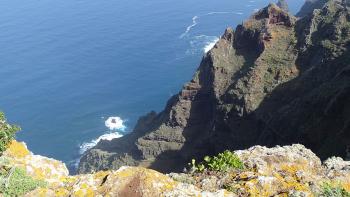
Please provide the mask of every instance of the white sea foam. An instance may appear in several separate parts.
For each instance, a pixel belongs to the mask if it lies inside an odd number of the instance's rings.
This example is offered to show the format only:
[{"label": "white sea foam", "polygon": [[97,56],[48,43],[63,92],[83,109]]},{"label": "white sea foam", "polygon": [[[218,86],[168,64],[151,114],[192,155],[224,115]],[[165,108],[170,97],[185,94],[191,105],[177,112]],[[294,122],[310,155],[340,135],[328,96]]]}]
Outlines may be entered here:
[{"label": "white sea foam", "polygon": [[98,142],[102,140],[109,140],[109,141],[113,139],[122,137],[123,135],[116,131],[121,131],[121,132],[125,131],[126,127],[124,124],[124,121],[119,117],[109,117],[105,122],[105,126],[111,130],[101,136],[92,140],[89,142],[85,142],[79,146],[79,153],[82,154],[89,149],[97,145]]},{"label": "white sea foam", "polygon": [[191,55],[198,53],[206,53],[211,49],[213,48],[215,44],[219,39],[217,36],[197,35],[199,36],[194,36],[192,40],[190,42],[191,47],[186,52],[186,54]]},{"label": "white sea foam", "polygon": [[199,19],[199,16],[194,16],[192,19],[192,24],[186,28],[186,30],[180,37],[181,39],[185,37],[191,30],[191,29],[197,25],[198,23],[197,24],[197,19]]},{"label": "white sea foam", "polygon": [[208,15],[221,14],[229,14],[234,12],[210,12],[205,15]]},{"label": "white sea foam", "polygon": [[242,12],[210,12],[202,16],[206,16],[220,14],[234,14],[241,15],[244,13]]},{"label": "white sea foam", "polygon": [[198,22],[201,17],[210,16],[210,15],[225,14],[234,14],[241,15],[244,13],[239,11],[237,12],[231,11],[227,12],[229,11],[212,11],[214,12],[209,12],[205,14],[199,15],[195,15],[197,16],[192,17],[192,24],[186,27],[186,28],[185,32],[180,35],[180,39],[182,39],[188,35],[193,28],[199,24],[199,22]]},{"label": "white sea foam", "polygon": [[124,121],[119,117],[109,117],[105,122],[105,126],[111,130],[117,130],[124,131],[126,128],[125,124],[124,126]]},{"label": "white sea foam", "polygon": [[[119,117],[109,117],[105,122],[105,126],[110,129],[106,133],[88,142],[85,142],[79,145],[79,158],[77,158],[69,162],[69,165],[73,167],[75,171],[78,167],[80,159],[81,154],[82,155],[88,150],[92,148],[98,144],[101,140],[106,140],[110,141],[114,139],[122,137],[123,135],[117,131],[121,132],[125,131],[126,127],[123,120]],[[106,119],[103,117],[101,117],[101,119]]]},{"label": "white sea foam", "polygon": [[80,156],[82,155],[88,150],[92,148],[98,144],[101,140],[106,140],[110,141],[114,139],[122,137],[123,135],[117,132],[111,132],[113,133],[108,133],[104,134],[101,136],[97,138],[90,141],[91,142],[86,142],[82,143],[79,147],[79,158],[73,160],[68,163],[70,164],[68,165],[73,166],[74,170],[78,169],[79,164],[80,160]]},{"label": "white sea foam", "polygon": [[106,140],[111,141],[113,139],[122,137],[123,135],[117,132],[113,132],[111,133],[107,133],[89,142],[86,142],[80,145],[79,153],[82,155],[85,152],[93,147],[97,145],[97,143],[101,141],[102,140]]},{"label": "white sea foam", "polygon": [[205,49],[203,49],[205,53],[209,52],[215,45],[218,41],[219,39],[220,38],[215,38],[215,39],[209,42],[207,42],[207,43],[204,48]]}]

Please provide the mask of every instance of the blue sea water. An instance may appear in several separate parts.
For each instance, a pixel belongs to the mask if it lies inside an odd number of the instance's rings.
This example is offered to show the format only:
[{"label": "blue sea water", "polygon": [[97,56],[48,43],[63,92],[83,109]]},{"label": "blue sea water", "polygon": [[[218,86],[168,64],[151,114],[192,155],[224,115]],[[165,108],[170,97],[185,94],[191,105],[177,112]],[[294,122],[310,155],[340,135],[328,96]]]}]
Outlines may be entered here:
[{"label": "blue sea water", "polygon": [[[131,131],[139,117],[152,110],[161,111],[170,96],[177,93],[184,82],[189,80],[199,64],[206,47],[220,36],[226,27],[239,24],[256,10],[268,4],[270,0],[125,0],[1,0],[0,8],[0,109],[5,112],[9,121],[21,125],[22,131],[17,134],[18,140],[23,140],[35,154],[40,154],[64,161],[72,170],[81,153],[82,144],[88,146],[87,142],[96,143],[97,137],[111,132],[104,122],[111,116],[120,117],[125,127],[118,130],[120,135]],[[289,0],[291,11],[295,13],[302,6],[303,0]]]}]

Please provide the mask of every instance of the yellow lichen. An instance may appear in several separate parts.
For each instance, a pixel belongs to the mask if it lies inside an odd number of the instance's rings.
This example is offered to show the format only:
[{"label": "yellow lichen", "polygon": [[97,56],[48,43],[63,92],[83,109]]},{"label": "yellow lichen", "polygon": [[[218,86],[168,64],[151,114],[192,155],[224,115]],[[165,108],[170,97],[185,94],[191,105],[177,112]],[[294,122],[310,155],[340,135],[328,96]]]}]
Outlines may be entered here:
[{"label": "yellow lichen", "polygon": [[62,188],[58,188],[55,192],[55,196],[61,197],[66,196],[70,195],[69,194],[69,193],[66,189]]},{"label": "yellow lichen", "polygon": [[30,152],[26,147],[24,144],[25,143],[16,142],[18,141],[13,140],[9,146],[7,150],[7,153],[12,156],[14,157],[23,158],[28,155],[30,154]]},{"label": "yellow lichen", "polygon": [[74,191],[74,196],[79,197],[84,197],[84,195],[85,197],[84,192],[80,189],[78,190],[75,192]]},{"label": "yellow lichen", "polygon": [[68,183],[72,183],[76,181],[78,179],[76,177],[70,176],[64,176],[60,178],[60,181],[66,184]]},{"label": "yellow lichen", "polygon": [[86,191],[86,197],[93,197],[94,195],[94,191],[90,188],[89,187]]},{"label": "yellow lichen", "polygon": [[86,183],[82,183],[80,186],[81,189],[85,189],[89,187],[88,186]]},{"label": "yellow lichen", "polygon": [[110,171],[100,171],[94,174],[94,179],[102,179],[106,177],[106,176],[110,174]]},{"label": "yellow lichen", "polygon": [[36,179],[43,180],[46,178],[49,178],[45,176],[45,174],[42,169],[38,168],[34,168],[34,176]]},{"label": "yellow lichen", "polygon": [[117,172],[116,175],[118,177],[123,178],[132,176],[137,170],[138,169],[133,169],[133,170],[129,168],[122,170]]},{"label": "yellow lichen", "polygon": [[48,190],[45,188],[39,188],[37,191],[37,193],[38,197],[46,197],[47,195]]}]

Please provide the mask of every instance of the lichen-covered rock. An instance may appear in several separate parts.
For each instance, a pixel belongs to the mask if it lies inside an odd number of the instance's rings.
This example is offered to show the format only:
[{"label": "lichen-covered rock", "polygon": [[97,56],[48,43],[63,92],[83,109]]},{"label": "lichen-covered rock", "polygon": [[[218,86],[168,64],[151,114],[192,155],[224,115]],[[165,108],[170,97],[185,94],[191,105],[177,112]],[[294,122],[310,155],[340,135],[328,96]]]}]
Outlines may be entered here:
[{"label": "lichen-covered rock", "polygon": [[79,197],[92,196],[109,196],[132,197],[137,197],[172,196],[234,196],[234,194],[222,189],[214,192],[209,192],[203,191],[192,185],[185,183],[178,182],[165,175],[153,170],[137,167],[122,167],[118,170],[114,171],[103,171],[93,174],[79,175],[72,177],[68,177],[63,180],[63,185],[57,186],[50,186],[47,188],[40,188],[33,191],[26,196],[75,196]]},{"label": "lichen-covered rock", "polygon": [[269,148],[261,146],[255,146],[245,150],[234,151],[244,164],[244,169],[231,169],[225,172],[211,171],[207,170],[201,173],[179,173],[163,174],[159,172],[141,167],[132,167],[124,166],[116,170],[101,171],[90,174],[81,174],[70,176],[64,164],[55,160],[32,154],[26,147],[24,143],[13,141],[9,148],[3,156],[13,165],[25,169],[26,173],[37,180],[41,180],[47,183],[24,195],[28,197],[44,197],[48,196],[75,197],[111,196],[130,197],[147,197],[162,196],[166,197],[179,196],[223,197],[228,196],[260,196],[264,197],[278,195],[283,196],[312,196],[319,193],[323,183],[340,184],[345,190],[350,191],[350,162],[334,157],[327,160],[322,164],[319,158],[310,150],[299,144],[288,146]]},{"label": "lichen-covered rock", "polygon": [[68,176],[69,172],[64,163],[59,161],[38,155],[35,155],[27,149],[26,144],[22,142],[12,141],[8,148],[4,153],[2,157],[5,157],[10,163],[10,165],[26,169],[27,174],[38,180],[44,180],[52,184],[61,184],[61,181],[58,181],[62,178]]},{"label": "lichen-covered rock", "polygon": [[255,146],[246,150],[234,151],[244,163],[246,167],[242,170],[237,170],[233,169],[227,172],[223,173],[216,172],[216,173],[206,171],[202,173],[198,173],[174,176],[177,180],[191,180],[193,184],[204,190],[216,190],[222,188],[226,188],[240,196],[273,196],[277,195],[284,196],[314,196],[320,194],[324,183],[339,185],[350,193],[350,162],[344,161],[340,158],[333,158],[329,159],[322,164],[319,158],[310,150],[305,148],[303,145],[296,144],[291,146],[268,148],[260,146]]},{"label": "lichen-covered rock", "polygon": [[201,196],[205,197],[218,196],[234,196],[234,194],[223,189],[219,189],[213,192],[202,190],[195,186],[189,183],[185,183],[177,181],[163,174],[153,170],[139,167],[123,167],[114,171],[100,171],[93,174],[84,174],[73,176],[69,176],[67,168],[62,162],[31,153],[23,142],[13,141],[2,157],[9,161],[11,166],[19,167],[25,170],[27,174],[37,180],[41,180],[48,184],[24,195],[29,197],[64,196],[88,197],[91,196],[109,196],[132,197],[142,196],[143,197],[166,196]]}]

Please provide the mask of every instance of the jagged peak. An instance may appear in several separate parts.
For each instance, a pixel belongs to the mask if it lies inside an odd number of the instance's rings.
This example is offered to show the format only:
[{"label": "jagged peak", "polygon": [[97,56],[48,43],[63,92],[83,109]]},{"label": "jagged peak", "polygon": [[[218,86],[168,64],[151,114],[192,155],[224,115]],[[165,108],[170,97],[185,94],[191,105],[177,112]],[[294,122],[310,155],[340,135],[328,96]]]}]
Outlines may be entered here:
[{"label": "jagged peak", "polygon": [[230,27],[226,29],[224,33],[221,37],[221,39],[224,39],[230,42],[232,42],[234,37],[234,32],[233,28]]},{"label": "jagged peak", "polygon": [[289,7],[287,2],[285,1],[287,0],[280,0],[277,2],[277,6],[281,8],[283,10],[287,12],[289,12]]},{"label": "jagged peak", "polygon": [[268,19],[268,24],[282,24],[288,26],[292,26],[295,22],[295,17],[288,13],[289,12],[281,8],[275,4],[274,3],[270,3],[268,6],[260,10],[256,13],[254,14],[252,18],[256,20],[267,19]]}]

